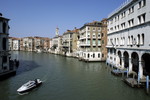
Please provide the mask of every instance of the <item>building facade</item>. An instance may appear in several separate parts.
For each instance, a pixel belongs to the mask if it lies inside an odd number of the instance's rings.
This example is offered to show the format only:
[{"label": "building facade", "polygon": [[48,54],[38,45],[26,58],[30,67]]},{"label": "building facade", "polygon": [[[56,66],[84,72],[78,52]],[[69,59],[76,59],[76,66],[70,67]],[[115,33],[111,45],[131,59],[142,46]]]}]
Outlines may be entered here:
[{"label": "building facade", "polygon": [[21,40],[22,43],[23,51],[34,51],[35,50],[34,45],[34,38],[32,37],[26,37],[22,38],[22,42]]},{"label": "building facade", "polygon": [[9,34],[9,23],[8,25],[9,19],[2,17],[2,15],[0,12],[0,80],[1,78],[1,77],[5,75],[5,76],[9,74],[17,72],[16,71],[16,67],[14,67],[14,62],[10,60],[11,57],[9,51],[9,42],[8,38]]},{"label": "building facade", "polygon": [[14,38],[12,42],[13,46],[12,49],[16,51],[19,51],[20,49],[20,39],[19,38],[15,38],[15,40]]},{"label": "building facade", "polygon": [[79,32],[79,29],[74,28],[76,29],[72,30],[67,30],[67,32],[65,32],[62,36],[62,51],[64,55],[69,56],[75,56],[75,54],[77,51],[77,44]]},{"label": "building facade", "polygon": [[133,72],[133,71],[137,73],[138,77],[142,78],[140,79],[144,78],[145,75],[150,75],[150,62],[147,60],[150,59],[150,39],[149,41],[150,34],[149,36],[150,28],[150,0],[127,0],[120,8],[116,10],[108,16],[108,42],[107,46],[108,50],[107,63],[113,66],[115,66],[122,69],[127,68],[129,71],[129,73]]},{"label": "building facade", "polygon": [[[106,41],[104,41],[104,39],[108,40],[107,39],[103,37],[103,41],[102,39],[102,36],[106,36],[107,32],[107,21],[105,18],[104,20],[100,22],[96,21],[89,23],[84,24],[80,29],[79,34],[79,43],[80,41],[79,47],[80,51],[79,49],[79,58],[86,61],[105,61],[106,55],[108,53],[105,53],[101,51],[104,50],[102,51],[106,50],[106,52],[108,51],[104,48],[106,48],[104,45],[106,45]],[[102,44],[103,42],[103,47],[102,48]]]}]

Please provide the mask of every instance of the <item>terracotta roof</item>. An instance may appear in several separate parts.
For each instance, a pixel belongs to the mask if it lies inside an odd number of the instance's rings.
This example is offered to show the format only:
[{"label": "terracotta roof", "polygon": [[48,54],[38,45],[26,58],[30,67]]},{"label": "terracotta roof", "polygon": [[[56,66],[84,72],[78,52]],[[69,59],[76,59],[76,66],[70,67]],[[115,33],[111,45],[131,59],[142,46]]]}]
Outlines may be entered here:
[{"label": "terracotta roof", "polygon": [[13,37],[9,37],[9,39],[16,40],[20,40],[20,38]]}]

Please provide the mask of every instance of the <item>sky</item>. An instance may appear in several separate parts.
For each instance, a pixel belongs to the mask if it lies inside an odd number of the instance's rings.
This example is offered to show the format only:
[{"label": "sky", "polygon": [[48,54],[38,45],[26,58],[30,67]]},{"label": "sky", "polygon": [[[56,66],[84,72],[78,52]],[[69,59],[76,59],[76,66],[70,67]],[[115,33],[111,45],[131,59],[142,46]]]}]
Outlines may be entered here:
[{"label": "sky", "polygon": [[75,27],[78,28],[82,27],[85,23],[95,21],[101,21],[103,18],[107,18],[109,14],[121,5],[126,0],[0,0],[0,13],[2,13],[4,18],[5,17],[9,19],[10,19],[9,24],[10,28],[9,32],[9,36],[14,37],[21,37],[36,36],[53,38],[55,35],[55,30],[57,26],[59,29],[59,34],[61,35],[68,30],[73,30]]}]

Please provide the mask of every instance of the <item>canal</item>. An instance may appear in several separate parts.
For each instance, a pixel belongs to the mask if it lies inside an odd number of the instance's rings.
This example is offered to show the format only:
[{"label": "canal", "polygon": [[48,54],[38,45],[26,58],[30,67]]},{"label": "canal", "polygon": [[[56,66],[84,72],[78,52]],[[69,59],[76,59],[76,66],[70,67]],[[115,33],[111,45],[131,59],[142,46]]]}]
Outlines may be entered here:
[{"label": "canal", "polygon": [[[111,75],[109,66],[108,68],[105,63],[98,62],[94,63],[88,63],[80,61],[77,60],[79,59],[74,58],[70,58],[52,54],[46,53],[23,52],[16,52],[18,51],[14,52],[11,52],[12,56],[12,59],[19,59],[20,61],[20,65],[15,76],[12,77],[2,81],[0,81],[0,100],[150,100],[150,96],[146,95],[144,89],[135,89],[131,88],[123,82],[121,77],[118,77]],[[23,95],[19,95],[16,90],[23,84],[30,80],[34,80],[35,78],[39,78],[44,82],[40,87],[35,89],[28,93]]]}]

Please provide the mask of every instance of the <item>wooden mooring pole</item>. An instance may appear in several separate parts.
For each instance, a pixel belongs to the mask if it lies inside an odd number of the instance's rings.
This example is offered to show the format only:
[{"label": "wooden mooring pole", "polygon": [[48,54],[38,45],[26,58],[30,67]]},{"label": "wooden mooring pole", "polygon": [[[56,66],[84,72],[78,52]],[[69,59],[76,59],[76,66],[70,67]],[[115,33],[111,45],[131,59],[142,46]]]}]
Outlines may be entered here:
[{"label": "wooden mooring pole", "polygon": [[148,95],[149,93],[149,76],[147,76],[146,79],[146,91]]}]

